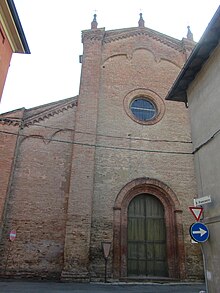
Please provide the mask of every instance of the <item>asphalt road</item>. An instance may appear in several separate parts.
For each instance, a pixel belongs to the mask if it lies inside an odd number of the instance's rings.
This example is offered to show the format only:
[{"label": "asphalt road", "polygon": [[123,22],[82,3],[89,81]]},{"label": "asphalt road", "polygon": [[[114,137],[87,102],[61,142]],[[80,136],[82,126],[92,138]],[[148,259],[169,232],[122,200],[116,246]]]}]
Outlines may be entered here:
[{"label": "asphalt road", "polygon": [[205,284],[113,284],[77,283],[67,283],[45,282],[17,281],[8,281],[2,280],[0,283],[0,292],[3,293],[52,293],[67,293],[71,292],[76,293],[84,293],[88,292],[93,293],[118,293],[125,292],[129,293],[133,292],[140,293],[166,293],[170,292],[175,293],[198,293],[203,290],[205,291]]}]

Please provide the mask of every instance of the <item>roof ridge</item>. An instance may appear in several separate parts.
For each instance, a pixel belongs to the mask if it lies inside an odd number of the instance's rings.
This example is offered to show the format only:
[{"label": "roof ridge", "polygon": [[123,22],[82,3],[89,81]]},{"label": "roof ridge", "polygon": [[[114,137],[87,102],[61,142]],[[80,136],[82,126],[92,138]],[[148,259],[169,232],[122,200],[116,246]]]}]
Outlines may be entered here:
[{"label": "roof ridge", "polygon": [[37,109],[43,107],[51,105],[55,105],[61,103],[59,104],[63,104],[65,101],[69,101],[73,99],[74,98],[79,97],[77,96],[73,96],[75,97],[71,97],[69,98],[63,99],[56,101],[51,102],[44,104],[43,104],[36,106],[26,109],[26,111],[29,111]]}]

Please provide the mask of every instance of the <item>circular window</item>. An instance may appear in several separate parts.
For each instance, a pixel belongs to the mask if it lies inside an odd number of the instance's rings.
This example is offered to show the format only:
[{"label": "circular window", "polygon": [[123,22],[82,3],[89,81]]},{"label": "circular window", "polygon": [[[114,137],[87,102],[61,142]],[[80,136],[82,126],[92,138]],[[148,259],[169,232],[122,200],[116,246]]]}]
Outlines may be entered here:
[{"label": "circular window", "polygon": [[157,110],[155,104],[153,103],[148,99],[143,97],[138,97],[133,100],[130,105],[130,109],[133,114],[137,120],[138,119],[140,121],[148,121],[153,120],[157,113]]},{"label": "circular window", "polygon": [[129,92],[124,98],[123,102],[125,111],[128,116],[134,121],[137,123],[144,125],[153,125],[159,122],[162,118],[165,112],[165,104],[163,100],[158,94],[151,90],[142,88],[138,88]]}]

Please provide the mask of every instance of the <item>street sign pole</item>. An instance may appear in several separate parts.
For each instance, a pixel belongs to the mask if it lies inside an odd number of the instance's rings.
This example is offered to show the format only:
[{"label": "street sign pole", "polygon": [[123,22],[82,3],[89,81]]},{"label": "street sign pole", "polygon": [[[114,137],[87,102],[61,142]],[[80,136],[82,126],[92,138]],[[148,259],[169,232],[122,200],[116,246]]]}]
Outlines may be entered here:
[{"label": "street sign pole", "polygon": [[206,267],[207,267],[206,263],[206,259],[203,247],[202,245],[200,246],[201,248],[203,260],[204,270],[205,279],[206,289],[206,293],[208,293],[208,289],[207,274]]},{"label": "street sign pole", "polygon": [[199,222],[200,219],[203,211],[203,207],[200,206],[209,203],[211,203],[211,198],[210,196],[206,196],[206,197],[194,199],[194,206],[190,207],[189,208],[195,218],[197,222],[191,225],[189,232],[192,240],[196,242],[202,244],[200,245],[201,249],[203,258],[204,271],[206,288],[206,292],[208,293],[207,279],[206,262],[206,258],[204,252],[202,243],[203,243],[208,240],[209,236],[209,231],[208,229],[203,223]]},{"label": "street sign pole", "polygon": [[107,264],[108,258],[110,253],[111,243],[110,241],[104,241],[100,244],[102,244],[103,255],[105,260],[105,283],[107,283]]}]

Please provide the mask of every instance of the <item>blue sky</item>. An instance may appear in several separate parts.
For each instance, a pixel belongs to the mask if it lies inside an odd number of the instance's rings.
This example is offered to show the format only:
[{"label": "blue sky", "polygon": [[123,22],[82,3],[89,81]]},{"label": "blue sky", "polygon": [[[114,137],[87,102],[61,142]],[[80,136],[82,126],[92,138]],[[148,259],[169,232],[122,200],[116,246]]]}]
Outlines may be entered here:
[{"label": "blue sky", "polygon": [[133,1],[129,0],[114,0],[110,1],[98,0],[82,0],[78,1],[70,0],[14,0],[26,37],[31,51],[31,55],[15,54],[13,55],[0,106],[0,113],[23,107],[29,108],[77,95],[79,90],[81,66],[79,62],[79,55],[82,54],[81,31],[85,29],[89,29],[94,13],[97,14],[98,27],[103,27],[107,30],[131,27],[136,27],[138,22],[140,12],[142,12],[145,22],[145,26],[178,39],[186,37],[187,29],[187,25],[190,25],[194,36],[194,40],[198,41],[218,7],[220,1],[214,0],[205,1],[197,0],[187,0],[183,1],[171,0],[156,0],[152,1],[140,0]]}]

